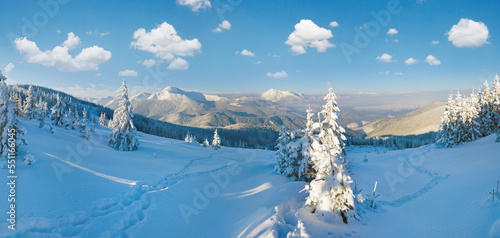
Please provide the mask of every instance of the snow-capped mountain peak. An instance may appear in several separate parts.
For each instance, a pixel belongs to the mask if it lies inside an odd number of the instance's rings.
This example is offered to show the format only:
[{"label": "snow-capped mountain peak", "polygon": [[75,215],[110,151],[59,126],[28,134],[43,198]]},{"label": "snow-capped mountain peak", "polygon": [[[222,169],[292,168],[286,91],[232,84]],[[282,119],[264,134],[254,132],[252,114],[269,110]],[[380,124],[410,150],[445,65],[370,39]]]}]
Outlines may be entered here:
[{"label": "snow-capped mountain peak", "polygon": [[206,101],[206,100],[205,96],[201,93],[197,92],[188,92],[178,88],[174,87],[168,86],[160,92],[153,94],[146,99],[155,100],[177,101],[192,100],[194,100],[202,102]]},{"label": "snow-capped mountain peak", "polygon": [[283,91],[275,89],[271,89],[263,93],[261,96],[262,99],[275,102],[278,101],[285,99],[293,99],[291,100],[298,99],[304,99],[307,97],[306,96],[300,93],[297,93],[289,91]]}]

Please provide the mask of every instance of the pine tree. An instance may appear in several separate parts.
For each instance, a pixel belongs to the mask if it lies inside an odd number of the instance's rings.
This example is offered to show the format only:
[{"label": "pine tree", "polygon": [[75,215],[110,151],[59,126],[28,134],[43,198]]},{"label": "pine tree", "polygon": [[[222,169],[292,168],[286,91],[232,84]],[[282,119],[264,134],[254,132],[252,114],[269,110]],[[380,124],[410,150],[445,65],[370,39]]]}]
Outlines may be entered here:
[{"label": "pine tree", "polygon": [[450,93],[447,103],[445,107],[445,111],[441,119],[440,129],[438,133],[438,138],[437,143],[444,145],[446,147],[450,147],[454,145],[453,135],[454,127],[454,120],[456,120],[455,116],[454,115],[454,101],[452,93],[451,95]]},{"label": "pine tree", "polygon": [[107,125],[106,120],[106,116],[104,112],[102,112],[99,119],[99,124],[106,127]]},{"label": "pine tree", "polygon": [[76,107],[74,107],[74,112],[72,127],[74,129],[79,129],[80,127],[80,120],[78,111]]},{"label": "pine tree", "polygon": [[[7,159],[9,154],[9,138],[15,138],[15,151],[13,154],[17,155],[17,153],[22,145],[27,145],[27,144],[23,137],[26,131],[18,126],[19,122],[13,108],[8,91],[8,87],[5,82],[6,78],[0,73],[0,157]],[[3,160],[0,164],[4,164]]]},{"label": "pine tree", "polygon": [[35,119],[36,111],[35,104],[35,100],[33,94],[34,94],[32,85],[30,85],[28,89],[26,97],[24,102],[23,111],[24,116],[28,119]]},{"label": "pine tree", "polygon": [[53,125],[58,126],[63,126],[63,121],[65,112],[64,111],[65,105],[61,100],[59,95],[58,93],[56,97],[57,101],[56,103],[51,109],[51,114],[50,118],[52,121]]},{"label": "pine tree", "polygon": [[344,129],[337,124],[339,109],[336,102],[336,96],[330,87],[329,92],[325,98],[326,103],[322,108],[321,115],[323,119],[320,124],[320,132],[318,136],[318,140],[313,141],[312,145],[313,149],[311,159],[315,173],[315,178],[308,187],[309,196],[307,198],[306,205],[311,211],[324,217],[329,214],[336,218],[341,217],[343,222],[347,224],[349,219],[355,216],[355,209],[354,196],[350,184],[352,182],[349,176],[345,172],[345,159],[342,152],[344,145],[345,136],[343,135]]},{"label": "pine tree", "polygon": [[482,136],[486,136],[494,132],[495,127],[494,122],[494,116],[495,118],[493,103],[494,97],[493,99],[493,94],[490,90],[489,86],[488,81],[485,81],[484,86],[484,90],[481,92],[479,102],[480,109],[479,110],[478,121],[481,126],[480,130],[482,135]]},{"label": "pine tree", "polygon": [[38,119],[40,128],[43,128],[45,124],[45,119],[47,115],[47,103],[43,101],[41,97],[40,96],[39,101],[36,105],[36,118]]},{"label": "pine tree", "polygon": [[[498,75],[495,75],[494,82],[493,81],[492,101],[492,106],[493,122],[494,128],[499,128],[500,122],[500,84]],[[493,132],[495,132],[495,129],[494,130]]]},{"label": "pine tree", "polygon": [[208,139],[205,138],[204,142],[202,144],[203,147],[210,147],[210,141],[209,143]]},{"label": "pine tree", "polygon": [[35,163],[35,158],[30,152],[26,152],[28,153],[24,156],[23,161],[25,165],[31,165]]},{"label": "pine tree", "polygon": [[286,125],[285,127],[283,124],[282,129],[279,133],[279,136],[277,140],[276,150],[277,160],[275,166],[275,171],[280,172],[278,173],[284,174],[286,169],[285,164],[286,164],[289,157],[288,142],[289,144],[291,139],[289,133],[286,129]]},{"label": "pine tree", "polygon": [[88,130],[87,123],[87,114],[85,109],[84,107],[82,118],[82,120],[79,126],[80,126],[80,130],[81,136],[82,138],[89,139],[90,137],[89,128]]},{"label": "pine tree", "polygon": [[217,128],[214,133],[214,138],[212,142],[212,147],[216,150],[220,149],[221,148],[221,144],[219,134],[218,136]]},{"label": "pine tree", "polygon": [[21,96],[18,94],[14,94],[14,113],[19,116],[23,117],[24,116],[22,103],[21,102]]},{"label": "pine tree", "polygon": [[136,138],[136,129],[133,123],[132,119],[133,115],[132,110],[132,105],[128,97],[128,90],[126,86],[125,80],[123,80],[123,84],[120,88],[119,96],[121,99],[119,106],[115,111],[112,120],[113,124],[112,126],[113,130],[110,135],[109,146],[118,150],[125,151],[131,151],[139,149],[139,142]]},{"label": "pine tree", "polygon": [[307,120],[306,127],[304,133],[299,141],[301,145],[299,153],[299,162],[298,177],[303,178],[307,181],[311,181],[314,177],[314,173],[311,160],[312,144],[314,139],[313,134],[314,130],[319,128],[319,123],[315,123],[313,120],[314,114],[310,108],[306,110],[307,116]]},{"label": "pine tree", "polygon": [[68,111],[64,113],[64,116],[62,122],[62,126],[67,130],[74,129],[74,117],[71,108],[68,108]]}]

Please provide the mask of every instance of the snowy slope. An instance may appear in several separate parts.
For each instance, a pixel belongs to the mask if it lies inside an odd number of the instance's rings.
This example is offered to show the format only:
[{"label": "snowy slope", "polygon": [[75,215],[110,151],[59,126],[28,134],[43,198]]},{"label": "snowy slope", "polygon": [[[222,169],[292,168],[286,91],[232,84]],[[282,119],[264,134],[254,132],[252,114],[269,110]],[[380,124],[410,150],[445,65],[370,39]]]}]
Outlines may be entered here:
[{"label": "snowy slope", "polygon": [[[377,154],[372,148],[349,148],[348,154],[352,164],[353,177],[363,191],[370,191],[378,180],[379,210],[365,210],[360,221],[348,225],[327,223],[301,209],[306,194],[299,192],[304,188],[305,182],[293,182],[273,171],[274,155],[273,151],[239,149],[224,147],[217,151],[194,144],[138,133],[141,144],[140,150],[132,152],[115,151],[106,145],[109,129],[98,126],[91,142],[81,139],[78,132],[56,128],[55,135],[50,135],[47,129],[39,129],[35,121],[22,120],[22,124],[28,131],[29,150],[35,155],[37,162],[31,166],[22,165],[18,169],[18,230],[15,234],[6,229],[5,218],[0,226],[0,236],[39,237],[75,236],[82,237],[249,237],[271,234],[284,238],[288,234],[317,237],[487,237],[495,221],[500,220],[500,202],[493,203],[488,193],[500,178],[500,144],[494,142],[494,135],[451,149],[436,149],[433,145],[416,149]],[[0,185],[0,194],[7,195],[7,187]],[[1,199],[0,206],[8,206],[6,199]],[[366,157],[368,162],[360,162]]]},{"label": "snowy slope", "polygon": [[195,100],[201,102],[202,102],[206,101],[205,97],[202,93],[196,92],[188,92],[174,87],[168,86],[160,92],[154,94],[148,97],[147,99],[152,100],[157,100],[176,101]]}]

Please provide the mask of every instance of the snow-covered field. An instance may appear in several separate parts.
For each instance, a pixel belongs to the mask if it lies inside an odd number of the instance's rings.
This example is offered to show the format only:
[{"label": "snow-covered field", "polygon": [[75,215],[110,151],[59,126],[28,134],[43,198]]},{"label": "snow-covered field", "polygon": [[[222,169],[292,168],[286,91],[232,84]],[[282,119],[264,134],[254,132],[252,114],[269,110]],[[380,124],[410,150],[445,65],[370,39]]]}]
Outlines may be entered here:
[{"label": "snow-covered field", "polygon": [[[361,219],[349,224],[325,222],[301,208],[307,194],[301,191],[307,183],[291,181],[273,171],[275,159],[273,151],[240,149],[224,147],[219,151],[184,142],[138,133],[141,149],[131,152],[118,152],[106,145],[110,129],[98,126],[90,141],[81,138],[78,132],[56,127],[52,136],[47,128],[39,129],[36,122],[23,119],[21,125],[27,129],[28,148],[37,161],[32,166],[20,165],[17,169],[18,175],[16,197],[17,228],[15,233],[8,230],[5,217],[1,221],[0,236],[15,237],[250,237],[258,236],[277,237],[297,236],[334,237],[489,237],[495,222],[496,236],[500,235],[500,199],[493,202],[490,193],[500,178],[500,144],[491,136],[450,149],[437,149],[434,145],[408,150],[377,153],[371,148],[349,147],[348,152],[353,178],[364,194],[371,190],[377,180],[377,210],[361,209]],[[0,200],[0,206],[7,210],[8,186],[4,183],[0,188],[0,192],[5,198]]]}]

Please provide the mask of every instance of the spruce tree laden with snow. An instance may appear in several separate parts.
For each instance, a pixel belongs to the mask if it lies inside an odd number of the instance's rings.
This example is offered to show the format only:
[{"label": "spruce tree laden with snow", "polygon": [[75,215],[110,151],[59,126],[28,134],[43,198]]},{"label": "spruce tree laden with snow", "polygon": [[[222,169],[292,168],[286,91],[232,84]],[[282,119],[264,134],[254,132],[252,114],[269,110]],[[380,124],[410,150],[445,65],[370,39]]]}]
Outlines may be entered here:
[{"label": "spruce tree laden with snow", "polygon": [[40,97],[39,101],[36,105],[36,117],[39,122],[39,127],[42,128],[44,127],[45,123],[45,119],[47,116],[47,103],[43,101],[41,97]]},{"label": "spruce tree laden with snow", "polygon": [[21,103],[21,98],[19,94],[14,94],[14,113],[19,116],[23,117],[24,116],[22,102]]},{"label": "spruce tree laden with snow", "polygon": [[336,96],[330,87],[329,92],[325,98],[326,103],[322,108],[321,115],[323,119],[320,124],[320,132],[317,140],[313,140],[312,149],[311,161],[315,172],[315,177],[308,187],[308,191],[309,195],[306,201],[306,206],[313,212],[323,217],[328,216],[333,216],[333,218],[341,218],[343,222],[347,224],[350,219],[355,217],[356,211],[354,197],[351,187],[351,178],[346,174],[345,167],[345,159],[343,155],[344,143],[346,139],[344,135],[344,129],[337,124],[339,109],[336,102]]},{"label": "spruce tree laden with snow", "polygon": [[23,110],[24,117],[25,117],[28,119],[35,119],[36,111],[35,103],[35,99],[33,95],[34,94],[32,85],[30,85],[28,89],[24,103]]},{"label": "spruce tree laden with snow", "polygon": [[85,108],[84,109],[82,117],[82,120],[80,124],[79,124],[81,136],[83,138],[88,139],[90,138],[90,134],[89,130],[87,126],[87,114]]},{"label": "spruce tree laden with snow", "polygon": [[133,123],[132,119],[133,115],[132,110],[132,105],[128,97],[128,90],[126,86],[125,80],[124,79],[119,91],[119,95],[118,95],[121,100],[118,107],[114,113],[113,118],[109,123],[113,122],[112,126],[113,130],[110,135],[109,146],[118,150],[125,151],[133,151],[139,149],[139,142],[136,138],[136,129]]},{"label": "spruce tree laden with snow", "polygon": [[220,149],[221,147],[221,143],[220,138],[218,134],[217,129],[216,129],[214,133],[214,138],[212,142],[212,147],[216,150]]},{"label": "spruce tree laden with snow", "polygon": [[63,122],[65,111],[65,105],[61,100],[59,94],[57,94],[56,99],[57,99],[56,103],[51,109],[51,114],[50,118],[54,126],[63,126]]},{"label": "spruce tree laden with snow", "polygon": [[102,112],[99,119],[99,124],[106,127],[107,125],[106,120],[106,116],[104,112]]},{"label": "spruce tree laden with snow", "polygon": [[[0,70],[0,156],[6,159],[8,158],[9,150],[9,138],[15,138],[15,155],[19,150],[20,146],[27,144],[23,137],[26,131],[18,126],[19,121],[16,115],[11,101],[10,100],[9,91],[8,87],[5,82],[6,78],[2,75]],[[0,164],[4,164],[3,160]]]},{"label": "spruce tree laden with snow", "polygon": [[204,147],[210,147],[210,141],[209,143],[208,139],[205,138],[204,144],[203,142],[202,145]]},{"label": "spruce tree laden with snow", "polygon": [[289,156],[288,144],[290,143],[291,139],[288,131],[287,131],[285,126],[283,125],[278,137],[276,146],[277,152],[276,150],[277,160],[275,166],[275,171],[279,172],[279,173],[283,174],[285,173],[287,160],[288,160],[290,155]]}]

